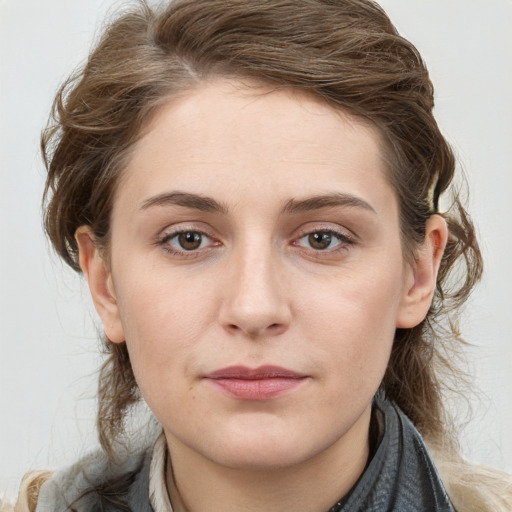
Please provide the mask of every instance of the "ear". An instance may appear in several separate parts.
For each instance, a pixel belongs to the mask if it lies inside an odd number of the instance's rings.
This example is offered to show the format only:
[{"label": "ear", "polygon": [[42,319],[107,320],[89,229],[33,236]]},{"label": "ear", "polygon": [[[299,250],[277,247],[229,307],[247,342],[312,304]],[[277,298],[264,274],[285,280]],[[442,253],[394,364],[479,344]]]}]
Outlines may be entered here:
[{"label": "ear", "polygon": [[439,215],[433,215],[427,220],[425,240],[415,254],[415,259],[413,263],[407,266],[404,290],[397,317],[396,328],[412,328],[422,322],[426,316],[430,307],[436,286],[438,271],[447,241],[448,235],[448,229],[445,219]]},{"label": "ear", "polygon": [[105,333],[109,340],[116,343],[120,343],[125,341],[124,333],[121,321],[110,269],[109,266],[100,252],[95,243],[95,236],[89,226],[81,226],[76,230],[75,235],[79,250],[79,264],[88,283],[93,302],[102,322]]}]

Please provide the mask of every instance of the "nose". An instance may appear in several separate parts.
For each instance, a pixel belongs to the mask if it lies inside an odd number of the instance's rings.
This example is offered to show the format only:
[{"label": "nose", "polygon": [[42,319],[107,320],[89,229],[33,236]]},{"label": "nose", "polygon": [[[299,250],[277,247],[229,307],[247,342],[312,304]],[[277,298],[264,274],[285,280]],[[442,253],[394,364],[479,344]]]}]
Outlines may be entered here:
[{"label": "nose", "polygon": [[260,244],[259,250],[248,248],[239,254],[234,254],[230,261],[229,282],[225,282],[224,297],[219,314],[219,319],[223,327],[232,333],[241,333],[251,338],[265,337],[279,335],[288,329],[291,317],[291,311],[286,295],[286,289],[283,271],[279,267],[278,259],[272,256],[272,250],[262,251]]}]

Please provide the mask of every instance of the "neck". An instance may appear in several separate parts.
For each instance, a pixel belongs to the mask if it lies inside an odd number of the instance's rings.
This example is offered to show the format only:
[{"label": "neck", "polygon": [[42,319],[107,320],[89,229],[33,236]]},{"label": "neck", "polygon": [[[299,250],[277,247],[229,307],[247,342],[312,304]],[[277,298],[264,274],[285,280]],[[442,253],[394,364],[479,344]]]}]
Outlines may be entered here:
[{"label": "neck", "polygon": [[167,485],[174,512],[198,512],[206,510],[224,510],[250,512],[257,511],[276,512],[284,510],[294,510],[294,512],[325,512],[350,491],[364,470],[368,460],[369,448],[368,436],[371,410],[370,408],[361,416],[356,425],[341,438],[319,453],[292,466],[265,470],[244,469],[222,466],[204,457],[166,434],[172,461],[167,469]]}]

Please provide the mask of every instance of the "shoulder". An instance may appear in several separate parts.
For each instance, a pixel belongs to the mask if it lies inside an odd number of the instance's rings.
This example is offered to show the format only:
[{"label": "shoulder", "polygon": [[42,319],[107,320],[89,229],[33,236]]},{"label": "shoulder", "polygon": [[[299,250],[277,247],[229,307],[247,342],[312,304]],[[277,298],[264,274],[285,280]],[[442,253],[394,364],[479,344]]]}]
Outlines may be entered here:
[{"label": "shoulder", "polygon": [[87,512],[101,511],[114,512],[133,509],[130,502],[138,502],[144,499],[140,494],[147,495],[145,482],[148,478],[146,469],[149,465],[151,454],[151,448],[145,448],[124,456],[115,462],[109,461],[105,454],[100,451],[89,454],[71,466],[53,474],[46,473],[39,481],[31,477],[25,478],[28,484],[22,484],[16,512]]},{"label": "shoulder", "polygon": [[454,450],[452,446],[430,440],[426,440],[429,451],[441,476],[444,485],[458,512],[470,512],[476,510],[491,510],[495,512],[512,512],[512,475],[481,464],[474,463],[464,459],[457,450]]},{"label": "shoulder", "polygon": [[38,498],[42,485],[52,477],[53,473],[52,471],[32,471],[24,475],[21,483],[17,501],[14,509],[10,508],[0,508],[0,512],[8,512],[12,510],[16,512],[35,512]]},{"label": "shoulder", "polygon": [[392,403],[399,419],[401,435],[406,455],[406,465],[412,462],[415,485],[421,485],[435,489],[436,502],[442,502],[446,498],[458,512],[469,512],[477,510],[499,512],[512,512],[512,476],[505,473],[483,465],[469,462],[462,457],[456,445],[448,439],[435,440],[422,437],[410,420],[396,405]]}]

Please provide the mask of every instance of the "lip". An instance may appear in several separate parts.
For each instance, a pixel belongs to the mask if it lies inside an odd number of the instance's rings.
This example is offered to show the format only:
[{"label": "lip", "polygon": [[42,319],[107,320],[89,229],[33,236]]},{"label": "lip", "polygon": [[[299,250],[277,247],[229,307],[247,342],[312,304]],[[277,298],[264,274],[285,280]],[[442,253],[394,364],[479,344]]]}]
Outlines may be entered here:
[{"label": "lip", "polygon": [[296,372],[292,370],[276,366],[267,365],[255,368],[251,368],[243,366],[231,366],[214,371],[204,376],[207,381],[215,387],[229,396],[243,400],[263,401],[279,397],[292,391],[301,385],[309,376]]}]

